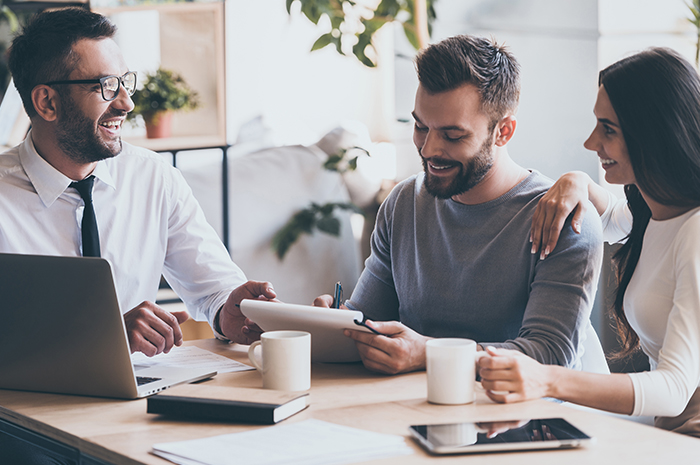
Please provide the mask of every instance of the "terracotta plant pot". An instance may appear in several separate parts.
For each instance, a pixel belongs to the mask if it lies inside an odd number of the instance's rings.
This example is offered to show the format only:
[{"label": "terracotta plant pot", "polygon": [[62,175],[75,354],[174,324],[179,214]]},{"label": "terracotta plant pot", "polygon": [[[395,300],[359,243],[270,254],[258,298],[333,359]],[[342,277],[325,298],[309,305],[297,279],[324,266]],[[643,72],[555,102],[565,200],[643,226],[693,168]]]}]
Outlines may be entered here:
[{"label": "terracotta plant pot", "polygon": [[173,113],[169,111],[164,112],[160,112],[156,114],[151,118],[145,120],[147,138],[166,138],[171,136],[172,117]]}]

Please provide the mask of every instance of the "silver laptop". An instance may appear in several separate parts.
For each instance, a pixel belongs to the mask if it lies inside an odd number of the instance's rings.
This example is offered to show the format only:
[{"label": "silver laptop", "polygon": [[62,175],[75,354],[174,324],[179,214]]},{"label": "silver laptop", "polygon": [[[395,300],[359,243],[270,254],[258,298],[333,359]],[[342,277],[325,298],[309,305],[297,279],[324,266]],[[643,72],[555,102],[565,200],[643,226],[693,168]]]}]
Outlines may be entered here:
[{"label": "silver laptop", "polygon": [[126,330],[118,304],[110,263],[104,259],[95,258],[0,254],[0,388],[8,389],[131,399],[149,396],[177,384],[205,379],[216,375],[210,370],[183,369],[164,367],[139,367],[136,372],[132,365]]}]

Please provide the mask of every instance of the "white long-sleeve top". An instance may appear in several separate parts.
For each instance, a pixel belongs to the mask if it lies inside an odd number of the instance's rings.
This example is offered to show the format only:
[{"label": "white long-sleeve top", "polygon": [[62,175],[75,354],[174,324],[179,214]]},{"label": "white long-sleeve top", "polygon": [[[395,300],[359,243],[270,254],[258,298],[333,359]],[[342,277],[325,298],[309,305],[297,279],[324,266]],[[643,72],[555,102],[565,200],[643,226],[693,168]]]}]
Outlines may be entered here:
[{"label": "white long-sleeve top", "polygon": [[[650,359],[651,371],[629,374],[633,384],[635,397],[633,415],[674,417],[682,413],[691,397],[700,384],[700,208],[696,208],[678,217],[661,221],[651,219],[645,233],[640,258],[625,294],[623,306],[629,323],[639,336],[642,350]],[[602,217],[604,235],[609,242],[622,240],[631,227],[631,216],[625,200],[611,202]]]},{"label": "white long-sleeve top", "polygon": [[[213,229],[206,221],[200,207],[180,172],[153,152],[124,143],[122,152],[115,157],[98,162],[93,174],[96,178],[93,190],[93,200],[100,238],[101,256],[111,262],[120,306],[123,314],[145,300],[154,301],[162,273],[185,303],[191,315],[197,319],[212,321],[217,309],[222,306],[233,289],[245,282],[245,275],[233,262]],[[0,155],[0,252],[27,254],[81,256],[81,224],[84,204],[76,189],[68,187],[72,181],[48,163],[35,151],[31,132],[22,144]]]}]

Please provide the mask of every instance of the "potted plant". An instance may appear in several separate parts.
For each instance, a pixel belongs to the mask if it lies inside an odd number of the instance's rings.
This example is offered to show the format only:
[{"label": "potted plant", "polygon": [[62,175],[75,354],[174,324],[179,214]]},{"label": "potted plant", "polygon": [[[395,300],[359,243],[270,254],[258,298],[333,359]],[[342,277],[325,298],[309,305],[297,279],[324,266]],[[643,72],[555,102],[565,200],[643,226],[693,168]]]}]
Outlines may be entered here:
[{"label": "potted plant", "polygon": [[133,119],[137,115],[141,115],[145,121],[147,138],[156,138],[169,137],[171,133],[171,120],[173,111],[190,110],[199,107],[199,100],[197,92],[191,89],[181,76],[174,71],[158,68],[157,72],[146,74],[143,88],[136,91],[132,97],[135,106],[133,111],[129,114],[129,119]]},{"label": "potted plant", "polygon": [[[364,211],[352,203],[332,202],[321,205],[312,201],[309,206],[295,213],[290,220],[272,237],[272,248],[280,260],[283,260],[290,247],[297,241],[302,234],[313,234],[314,230],[334,236],[340,237],[341,222],[334,214],[335,210],[344,210],[364,215]],[[370,155],[369,151],[359,146],[354,146],[349,148],[341,148],[334,154],[330,155],[323,165],[324,169],[337,172],[342,174],[346,172],[356,170],[359,156],[363,154]]]}]

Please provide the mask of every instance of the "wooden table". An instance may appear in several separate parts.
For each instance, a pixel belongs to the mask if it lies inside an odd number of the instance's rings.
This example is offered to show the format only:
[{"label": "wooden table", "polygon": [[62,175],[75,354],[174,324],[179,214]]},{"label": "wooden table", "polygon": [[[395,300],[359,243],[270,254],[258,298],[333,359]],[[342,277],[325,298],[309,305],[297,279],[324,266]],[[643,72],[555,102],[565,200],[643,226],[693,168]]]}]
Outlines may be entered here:
[{"label": "wooden table", "polygon": [[[365,463],[399,463],[408,465],[432,462],[463,462],[492,465],[521,463],[546,464],[673,464],[700,463],[700,440],[664,431],[607,415],[582,410],[543,400],[507,405],[493,404],[482,392],[478,392],[476,403],[460,406],[442,406],[426,403],[426,372],[386,376],[371,373],[359,364],[313,364],[310,396],[310,408],[284,421],[288,423],[312,418],[372,431],[406,436],[406,443],[415,449],[415,454]],[[195,423],[167,420],[162,417],[146,414],[146,400],[126,401],[96,398],[0,390],[0,418],[59,441],[98,459],[115,464],[163,464],[171,463],[148,453],[154,443],[200,438],[249,430],[260,426],[214,423]],[[427,454],[409,438],[407,429],[410,424],[521,419],[538,417],[563,417],[596,439],[596,444],[582,449],[465,456],[434,457]],[[262,381],[258,371],[219,374],[207,383],[223,386],[262,387]],[[247,361],[247,346],[225,344],[212,339],[188,343],[240,361]]]}]

